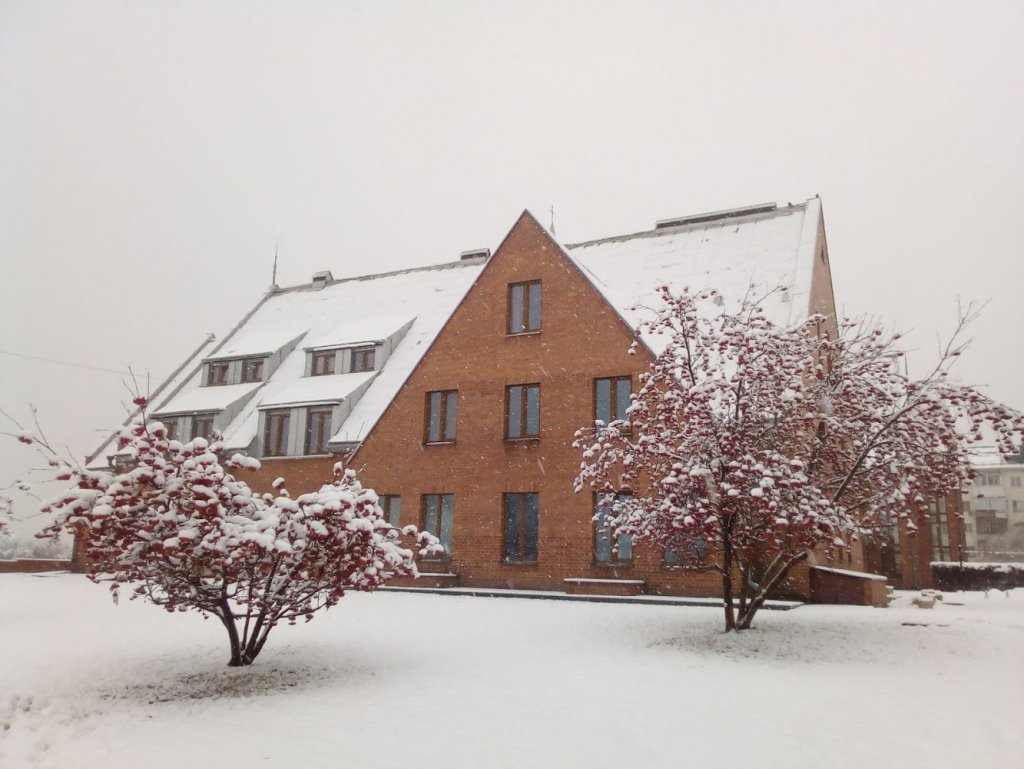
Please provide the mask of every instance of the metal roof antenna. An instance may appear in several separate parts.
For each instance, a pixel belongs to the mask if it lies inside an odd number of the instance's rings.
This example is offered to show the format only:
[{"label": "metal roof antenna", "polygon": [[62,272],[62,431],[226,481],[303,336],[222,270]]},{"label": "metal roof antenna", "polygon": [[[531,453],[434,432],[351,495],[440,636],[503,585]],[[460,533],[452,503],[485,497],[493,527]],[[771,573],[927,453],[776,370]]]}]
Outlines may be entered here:
[{"label": "metal roof antenna", "polygon": [[278,257],[279,235],[275,240],[275,250],[272,273],[272,280],[271,287],[274,288],[277,286],[276,281],[277,267],[278,261]]},{"label": "metal roof antenna", "polygon": [[550,231],[553,236],[556,235],[555,224],[555,209],[554,204],[551,204],[550,211]]}]

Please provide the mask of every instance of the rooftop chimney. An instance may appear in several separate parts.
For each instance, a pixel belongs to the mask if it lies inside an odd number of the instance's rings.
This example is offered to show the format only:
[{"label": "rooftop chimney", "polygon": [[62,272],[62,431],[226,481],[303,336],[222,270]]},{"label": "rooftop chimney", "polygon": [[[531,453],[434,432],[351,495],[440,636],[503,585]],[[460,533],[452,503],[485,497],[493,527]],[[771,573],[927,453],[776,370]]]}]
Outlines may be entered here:
[{"label": "rooftop chimney", "polygon": [[324,271],[319,271],[313,274],[311,283],[313,290],[319,290],[325,287],[327,283],[334,279],[330,270],[322,270]]},{"label": "rooftop chimney", "polygon": [[713,221],[721,219],[732,218],[775,211],[778,206],[774,203],[764,203],[756,205],[679,217],[660,220],[656,222],[655,229],[663,229],[686,225]]},{"label": "rooftop chimney", "polygon": [[491,252],[489,248],[483,248],[479,249],[475,249],[461,252],[460,259],[463,261],[478,259],[486,260],[491,256]]}]

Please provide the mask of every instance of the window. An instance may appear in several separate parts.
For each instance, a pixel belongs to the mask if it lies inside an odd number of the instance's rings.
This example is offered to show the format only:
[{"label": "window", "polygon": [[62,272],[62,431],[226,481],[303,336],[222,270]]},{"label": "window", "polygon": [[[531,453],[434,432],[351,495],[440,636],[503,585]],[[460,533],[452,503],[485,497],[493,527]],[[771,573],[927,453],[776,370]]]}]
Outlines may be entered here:
[{"label": "window", "polygon": [[1018,488],[1022,487],[1022,476],[1012,476],[1010,479],[1010,486],[1013,487]]},{"label": "window", "polygon": [[457,390],[428,392],[426,396],[426,418],[425,443],[438,443],[453,442],[456,437],[457,407],[458,395]]},{"label": "window", "polygon": [[177,440],[178,434],[178,419],[175,417],[165,417],[160,420],[164,425],[166,430],[166,438],[168,441]]},{"label": "window", "polygon": [[599,565],[617,565],[628,564],[632,559],[632,536],[627,534],[620,534],[616,539],[613,547],[611,526],[608,519],[613,513],[613,507],[616,503],[631,499],[631,494],[595,494],[594,537],[594,562]]},{"label": "window", "polygon": [[401,509],[401,498],[397,495],[381,495],[379,498],[379,505],[384,514],[386,519],[391,526],[396,527],[400,527]]},{"label": "window", "polygon": [[333,375],[335,372],[335,367],[336,351],[331,351],[322,352],[313,352],[311,358],[311,376]]},{"label": "window", "polygon": [[197,415],[192,418],[192,424],[191,439],[202,438],[209,440],[212,436],[214,424],[214,419],[213,415]]},{"label": "window", "polygon": [[226,385],[228,381],[229,365],[226,361],[222,363],[208,363],[208,374],[207,383],[212,386],[221,385]]},{"label": "window", "polygon": [[1012,500],[1012,512],[1024,512],[1024,501],[1016,500]]},{"label": "window", "polygon": [[454,499],[453,494],[427,494],[422,497],[423,530],[437,537],[444,549],[444,557],[450,556],[452,541],[452,526]]},{"label": "window", "polygon": [[539,494],[534,492],[527,493],[507,493],[503,495],[504,509],[504,561],[514,563],[531,563],[537,561]]},{"label": "window", "polygon": [[594,419],[607,425],[614,421],[627,419],[627,410],[630,404],[631,388],[631,377],[627,376],[594,379]]},{"label": "window", "polygon": [[941,498],[929,504],[929,513],[931,534],[932,556],[932,561],[944,561],[949,559],[950,554],[945,499]]},{"label": "window", "polygon": [[506,388],[506,439],[514,439],[535,438],[539,437],[540,405],[540,385],[536,384],[510,386]]},{"label": "window", "polygon": [[1005,534],[1008,528],[1008,519],[996,517],[995,513],[991,511],[978,511],[975,516],[978,534]]},{"label": "window", "polygon": [[311,409],[307,413],[304,454],[309,455],[328,454],[328,443],[331,433],[332,409],[328,408]]},{"label": "window", "polygon": [[508,300],[508,331],[509,335],[537,331],[541,328],[541,282],[536,280],[531,282],[510,284]]},{"label": "window", "polygon": [[290,411],[268,411],[265,415],[265,426],[263,452],[263,456],[283,456],[287,454]]},{"label": "window", "polygon": [[673,538],[669,546],[665,548],[663,562],[664,566],[699,568],[703,563],[706,556],[706,543],[704,537],[688,538],[678,532]]},{"label": "window", "polygon": [[366,372],[373,371],[375,367],[375,347],[369,347],[367,348],[361,348],[353,350],[352,355],[351,372]]},{"label": "window", "polygon": [[242,382],[247,383],[260,382],[263,378],[263,371],[264,359],[260,358],[248,359],[242,361]]}]

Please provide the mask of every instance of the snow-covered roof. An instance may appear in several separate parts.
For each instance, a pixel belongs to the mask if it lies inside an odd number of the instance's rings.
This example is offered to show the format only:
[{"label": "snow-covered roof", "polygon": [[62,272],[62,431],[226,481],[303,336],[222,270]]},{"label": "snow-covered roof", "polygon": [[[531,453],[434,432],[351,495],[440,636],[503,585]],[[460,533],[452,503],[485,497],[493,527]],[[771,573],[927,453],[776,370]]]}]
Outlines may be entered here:
[{"label": "snow-covered roof", "polygon": [[364,372],[299,378],[274,391],[272,395],[259,398],[259,408],[263,409],[289,405],[339,403],[378,373],[374,372]]},{"label": "snow-covered roof", "polygon": [[307,331],[300,322],[292,322],[275,328],[255,327],[245,324],[208,358],[208,360],[228,359],[252,356],[270,355],[297,338],[303,336]]},{"label": "snow-covered roof", "polygon": [[[273,290],[227,337],[221,347],[203,353],[210,359],[235,358],[276,352],[301,337],[263,384],[203,387],[201,371],[190,369],[191,377],[168,402],[158,404],[157,414],[222,410],[234,406],[238,411],[223,431],[228,449],[245,448],[255,438],[261,409],[277,406],[348,401],[352,408],[331,438],[331,444],[356,443],[366,437],[481,272],[487,260],[481,257],[436,266]],[[771,319],[787,324],[807,317],[821,210],[818,198],[798,205],[754,207],[662,224],[653,230],[570,245],[563,250],[608,302],[634,328],[651,314],[658,286],[663,286],[718,289],[727,304],[736,304],[748,293],[759,297],[772,291],[763,304]],[[307,350],[349,346],[386,340],[396,343],[378,372],[312,377],[306,375]],[[644,338],[655,352],[660,341]]]},{"label": "snow-covered roof", "polygon": [[[716,288],[728,305],[737,306],[748,292],[753,299],[770,293],[761,303],[770,319],[781,324],[795,323],[808,317],[811,286],[821,208],[817,197],[803,203],[769,210],[759,206],[759,212],[667,227],[570,245],[564,249],[632,328],[652,316],[656,288],[663,284],[680,291],[684,286],[696,290]],[[645,341],[658,351],[659,339],[645,337]]]},{"label": "snow-covered roof", "polygon": [[[257,435],[259,410],[273,406],[338,402],[369,383],[330,442],[359,442],[376,422],[481,271],[481,261],[464,261],[373,276],[332,281],[322,288],[303,286],[278,290],[255,310],[238,333],[246,333],[253,338],[267,337],[277,328],[308,329],[302,341],[282,362],[269,379],[223,431],[227,448],[244,448]],[[409,329],[378,372],[305,377],[306,348],[340,346],[387,339],[410,323]],[[198,379],[190,385],[199,389],[217,389],[199,387]]]},{"label": "snow-covered roof", "polygon": [[222,411],[248,396],[261,386],[261,382],[244,384],[198,387],[185,390],[159,406],[153,415],[163,415]]},{"label": "snow-covered roof", "polygon": [[[159,404],[161,400],[172,396],[181,388],[185,387],[188,380],[195,377],[202,358],[216,348],[217,342],[216,337],[212,334],[208,334],[203,341],[177,369],[153,391],[149,394],[150,404]],[[107,457],[113,455],[117,452],[117,433],[115,432],[91,455],[87,459],[87,468],[92,469],[102,469],[108,466]],[[126,419],[125,424],[135,417],[136,411]]]},{"label": "snow-covered roof", "polygon": [[382,315],[362,315],[344,320],[336,326],[316,336],[308,335],[303,341],[303,348],[308,349],[325,349],[339,347],[344,347],[381,342],[415,319],[410,314],[389,312]]}]

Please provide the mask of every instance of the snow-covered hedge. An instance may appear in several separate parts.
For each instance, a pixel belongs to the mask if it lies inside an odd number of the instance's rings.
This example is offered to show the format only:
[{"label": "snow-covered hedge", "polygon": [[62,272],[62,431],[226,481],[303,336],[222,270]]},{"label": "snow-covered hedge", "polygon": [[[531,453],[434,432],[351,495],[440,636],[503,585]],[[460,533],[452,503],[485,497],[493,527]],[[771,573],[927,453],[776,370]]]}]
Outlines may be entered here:
[{"label": "snow-covered hedge", "polygon": [[932,562],[931,565],[935,587],[942,590],[980,590],[992,588],[1005,589],[1016,587],[1024,587],[1024,563],[963,562],[962,566],[959,562]]}]

